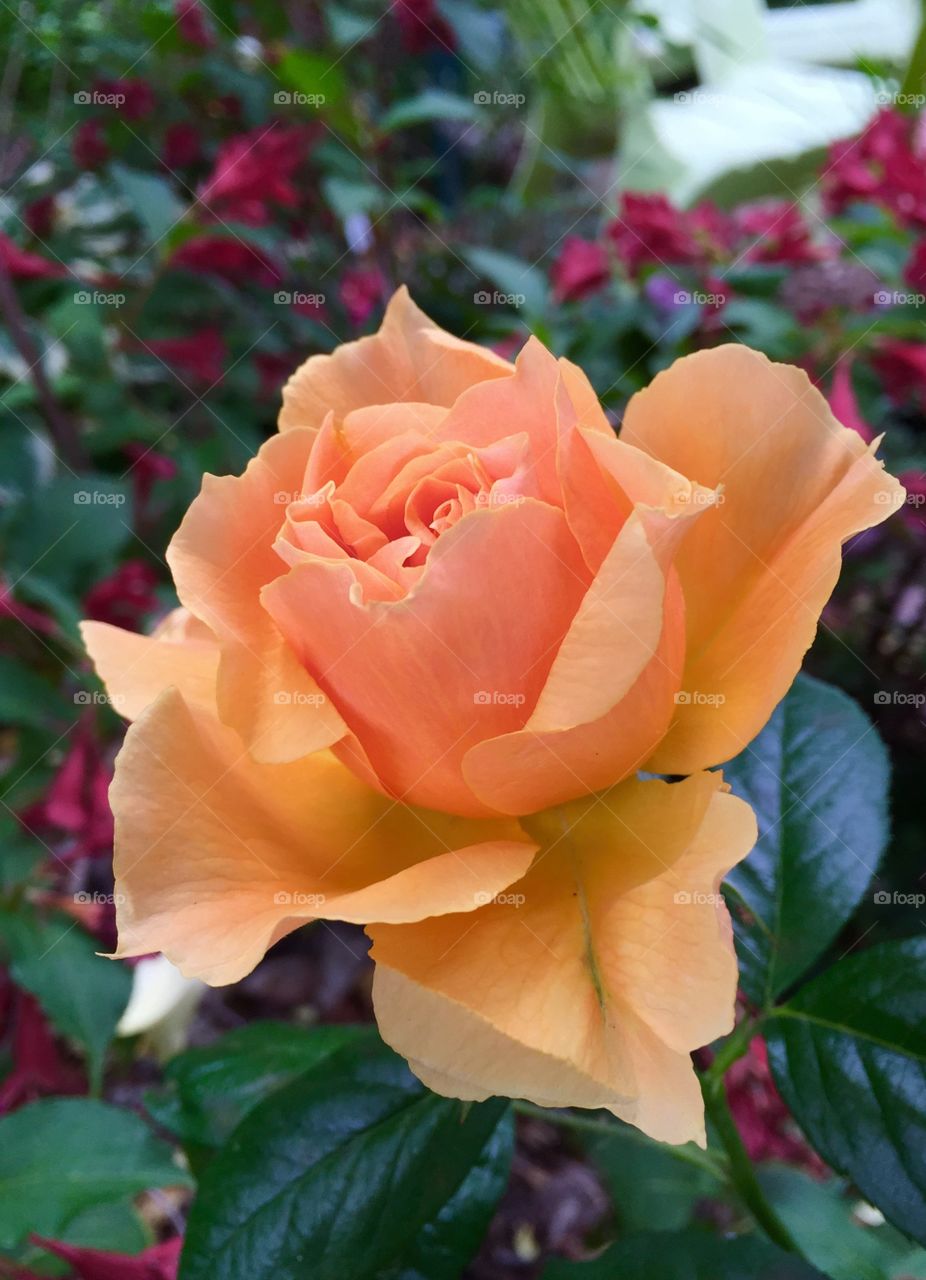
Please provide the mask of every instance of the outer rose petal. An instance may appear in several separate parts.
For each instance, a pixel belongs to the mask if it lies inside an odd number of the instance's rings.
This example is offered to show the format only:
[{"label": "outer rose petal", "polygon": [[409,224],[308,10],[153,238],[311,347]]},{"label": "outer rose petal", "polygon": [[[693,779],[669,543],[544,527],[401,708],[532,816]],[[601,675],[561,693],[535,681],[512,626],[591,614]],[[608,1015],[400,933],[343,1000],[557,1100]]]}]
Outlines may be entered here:
[{"label": "outer rose petal", "polygon": [[449,407],[469,385],[510,373],[511,366],[491,351],[457,338],[442,330],[413,303],[405,286],[400,287],[389,302],[379,333],[339,346],[332,355],[313,355],[292,376],[283,389],[283,407],[279,417],[279,431],[305,427],[318,429],[332,409],[337,421],[351,410],[370,405],[383,405],[398,401],[416,401]]},{"label": "outer rose petal", "polygon": [[364,600],[351,568],[332,562],[303,563],[263,590],[266,606],[323,690],[331,697],[365,750],[384,787],[399,798],[453,812],[475,814],[493,811],[468,788],[459,769],[464,753],[475,743],[522,726],[536,700],[558,647],[586,591],[589,576],[561,511],[529,498],[515,505],[474,509],[435,543],[420,581],[407,597],[393,601]]},{"label": "outer rose petal", "polygon": [[516,823],[505,820],[473,821],[401,806],[366,786],[326,751],[283,766],[254,763],[237,735],[208,714],[190,707],[171,689],[131,727],[117,761],[111,799],[116,821],[115,865],[120,957],[161,950],[183,973],[218,985],[236,981],[251,970],[271,944],[308,919],[333,918],[359,922],[417,920],[430,913],[470,911],[523,875],[537,847]]},{"label": "outer rose petal", "polygon": [[301,666],[260,603],[260,588],[287,569],[273,548],[290,495],[301,494],[313,435],[308,432],[294,432],[268,440],[240,477],[205,475],[202,487],[171,542],[167,555],[181,602],[214,630],[221,647],[217,694],[220,718],[243,735],[256,759],[271,762],[286,762],[329,745],[343,736],[346,730],[337,712]]},{"label": "outer rose petal", "polygon": [[[850,536],[881,521],[895,508],[903,491],[856,433],[842,427],[802,370],[773,363],[745,346],[729,345],[682,358],[629,401],[621,437],[705,486],[723,486],[724,502],[698,522],[676,560],[686,600],[688,651],[683,686],[693,701],[678,707],[675,723],[649,766],[659,772],[687,773],[729,759],[756,735],[793,680],[839,574],[841,544]],[[697,695],[723,695],[723,703],[699,701]]]},{"label": "outer rose petal", "polygon": [[474,916],[450,916],[403,926],[373,926],[374,1004],[381,1033],[432,1089],[453,1096],[479,1100],[493,1094],[527,1098],[545,1106],[605,1107],[662,1141],[704,1141],[702,1102],[688,1052],[732,1028],[737,973],[728,918],[717,888],[723,874],[750,850],[757,831],[749,806],[723,790],[720,774],[700,774],[673,785],[656,780],[626,782],[606,793],[548,811],[522,823],[543,847],[527,876]]},{"label": "outer rose petal", "polygon": [[177,609],[165,619],[151,636],[140,635],[108,624],[91,621],[81,622],[81,633],[88,652],[117,712],[130,720],[135,719],[164,689],[173,686],[179,689],[188,702],[214,710],[219,653],[215,637],[208,628],[183,609]]}]

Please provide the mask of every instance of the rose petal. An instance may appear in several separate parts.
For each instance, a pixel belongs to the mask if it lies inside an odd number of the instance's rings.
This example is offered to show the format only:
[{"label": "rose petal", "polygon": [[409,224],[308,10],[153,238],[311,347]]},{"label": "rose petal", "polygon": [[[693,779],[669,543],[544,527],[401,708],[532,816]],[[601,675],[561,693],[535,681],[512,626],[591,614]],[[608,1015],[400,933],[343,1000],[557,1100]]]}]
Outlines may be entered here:
[{"label": "rose petal", "polygon": [[331,410],[338,421],[352,410],[369,405],[388,405],[396,401],[416,401],[448,407],[470,385],[509,374],[511,366],[491,351],[448,334],[418,309],[403,286],[392,296],[378,334],[339,346],[333,354],[311,356],[290,378],[283,390],[283,406],[279,419],[279,430],[320,427]]},{"label": "rose petal", "polygon": [[528,875],[477,913],[399,926],[372,925],[375,1009],[381,1033],[432,1089],[453,1096],[480,1100],[492,1094],[525,1098],[546,1106],[605,1107],[662,1141],[704,1141],[703,1110],[689,1052],[732,1028],[737,978],[729,921],[717,886],[722,875],[748,852],[756,836],[755,819],[745,803],[724,792],[719,774],[702,774],[672,785],[656,780],[626,782],[609,792],[548,811],[522,824],[542,847]]},{"label": "rose petal", "polygon": [[678,553],[677,565],[686,600],[688,652],[682,690],[691,700],[678,706],[674,726],[649,767],[660,772],[689,772],[730,758],[755,736],[790,685],[815,634],[820,613],[838,578],[841,545],[848,537],[883,520],[895,508],[902,490],[856,433],[841,426],[802,370],[773,363],[745,346],[729,345],[682,358],[629,401],[621,438],[711,489],[722,485],[723,501],[699,522]]},{"label": "rose petal", "polygon": [[273,942],[308,919],[414,921],[432,912],[467,912],[523,874],[536,848],[515,823],[505,820],[474,821],[401,806],[368,787],[326,751],[286,765],[254,763],[235,733],[169,690],[131,728],[118,758],[111,799],[116,821],[115,867],[120,957],[161,951],[186,974],[218,985],[238,980],[254,966]]}]

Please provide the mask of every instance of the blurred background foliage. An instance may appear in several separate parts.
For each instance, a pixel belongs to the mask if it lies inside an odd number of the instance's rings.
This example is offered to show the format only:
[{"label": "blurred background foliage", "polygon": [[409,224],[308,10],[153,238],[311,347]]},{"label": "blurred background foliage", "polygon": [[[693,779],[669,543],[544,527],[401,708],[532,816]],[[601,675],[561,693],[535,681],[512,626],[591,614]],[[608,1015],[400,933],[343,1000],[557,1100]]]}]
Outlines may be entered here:
[{"label": "blurred background foliage", "polygon": [[[0,1274],[165,1280],[174,1275],[192,1176],[176,1162],[177,1140],[198,1174],[254,1103],[305,1064],[304,1027],[368,1021],[369,973],[362,934],[343,926],[293,935],[239,986],[206,994],[154,959],[133,967],[96,958],[113,943],[112,825],[105,796],[122,727],[86,664],[75,625],[84,616],[147,630],[174,601],[163,550],[206,472],[239,471],[274,426],[283,382],[304,358],[374,329],[397,283],[451,331],[512,355],[530,332],[586,368],[616,425],[628,396],[680,354],[733,339],[804,367],[844,422],[869,440],[887,431],[883,454],[911,495],[892,521],[855,541],[808,665],[873,714],[893,756],[894,837],[873,893],[839,932],[833,954],[921,929],[926,486],[926,129],[922,113],[926,56],[918,5],[899,0],[763,6],[742,0],[507,0],[344,0],[334,3],[156,0],[26,3],[0,6],[0,801],[0,1181],[14,1142],[30,1151],[32,1182],[18,1186],[18,1209],[0,1207]],[[472,1277],[564,1275],[609,1238],[629,1239],[620,1275],[651,1275],[652,1233],[681,1232],[678,1256],[696,1260],[711,1241],[750,1222],[707,1156],[678,1159],[629,1130],[564,1128],[522,1113],[515,1147],[509,1120],[472,1137],[491,1172],[456,1263],[419,1262],[426,1280],[452,1277],[479,1249]],[[750,1155],[768,1162],[766,1194],[834,1277],[926,1276],[922,1255],[810,1150],[772,1083],[761,1039],[731,1072],[726,1091]],[[813,1270],[767,1271],[748,1232],[726,1262],[664,1275],[813,1275]],[[360,1052],[334,1029],[311,1053]],[[866,788],[864,757],[846,785]],[[227,1053],[204,1047],[230,1031]],[[82,1192],[60,1171],[81,1169]]]}]

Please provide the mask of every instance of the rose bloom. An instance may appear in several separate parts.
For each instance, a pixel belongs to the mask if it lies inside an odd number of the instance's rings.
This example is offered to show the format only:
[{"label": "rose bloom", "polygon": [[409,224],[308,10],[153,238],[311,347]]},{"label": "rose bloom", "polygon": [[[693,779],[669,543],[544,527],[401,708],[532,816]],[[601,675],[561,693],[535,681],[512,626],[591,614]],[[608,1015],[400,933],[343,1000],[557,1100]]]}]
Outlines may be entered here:
[{"label": "rose bloom", "polygon": [[719,881],[755,842],[755,817],[710,768],[734,756],[758,732],[794,677],[839,572],[841,542],[890,514],[902,492],[857,433],[841,427],[804,373],[732,344],[682,359],[629,402],[618,440],[582,371],[530,339],[514,365],[435,326],[400,289],[378,333],[308,360],[286,384],[279,428],[240,477],[208,477],[167,552],[182,606],[149,638],[91,621],[83,628],[88,647],[129,729],[112,788],[121,956],[161,950],[185,972],[219,985],[241,979],[275,941],[311,918],[364,922],[373,940],[375,1013],[383,1036],[434,1091],[470,1100],[504,1094],[550,1105],[605,1107],[660,1139],[704,1141],[702,1103],[689,1052],[732,1029],[737,969]]}]

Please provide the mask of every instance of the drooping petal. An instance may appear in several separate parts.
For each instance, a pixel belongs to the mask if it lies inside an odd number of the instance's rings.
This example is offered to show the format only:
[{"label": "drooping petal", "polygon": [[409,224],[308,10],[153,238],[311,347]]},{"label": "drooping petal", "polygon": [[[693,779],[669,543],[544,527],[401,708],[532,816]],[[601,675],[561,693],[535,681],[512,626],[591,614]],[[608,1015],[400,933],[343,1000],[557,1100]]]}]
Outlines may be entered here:
[{"label": "drooping petal", "polygon": [[374,1006],[382,1035],[435,1091],[477,1100],[493,1094],[525,1098],[543,1105],[606,1107],[659,1140],[704,1142],[702,1102],[688,1052],[732,1028],[737,969],[727,914],[717,887],[723,874],[749,851],[756,834],[754,817],[746,804],[723,790],[719,774],[700,774],[677,784],[631,780],[603,794],[544,812],[521,823],[542,847],[529,873],[473,916],[448,916],[411,925],[370,927],[375,962]]},{"label": "drooping petal", "polygon": [[120,957],[161,950],[184,973],[218,985],[238,980],[253,967],[272,943],[308,919],[408,921],[443,911],[468,912],[524,874],[536,847],[516,823],[506,820],[469,820],[399,805],[367,786],[326,751],[280,766],[255,763],[234,732],[169,690],[131,727],[117,761],[111,799],[116,821],[115,875]]},{"label": "drooping petal", "polygon": [[649,767],[660,772],[689,772],[729,759],[756,735],[793,680],[839,573],[841,544],[852,535],[881,521],[896,507],[902,490],[858,434],[841,426],[802,370],[774,363],[746,346],[728,345],[680,359],[629,401],[621,437],[708,488],[722,487],[722,501],[701,519],[678,553],[677,565],[686,600],[688,651],[682,693],[673,726]]},{"label": "drooping petal", "polygon": [[351,569],[330,562],[302,563],[263,590],[265,604],[313,677],[337,705],[349,728],[362,743],[384,787],[399,798],[454,812],[476,814],[492,811],[467,787],[459,768],[466,750],[480,740],[521,727],[536,702],[557,649],[585,593],[589,576],[560,511],[530,498],[515,505],[475,509],[435,542],[420,580],[403,600],[364,600]]},{"label": "drooping petal", "polygon": [[331,410],[337,422],[352,410],[371,405],[388,405],[398,401],[416,401],[447,407],[468,387],[478,382],[507,375],[512,367],[491,351],[455,337],[440,328],[416,306],[403,285],[391,298],[378,333],[340,346],[330,355],[313,355],[290,378],[283,390],[283,406],[279,419],[279,430],[320,427]]},{"label": "drooping petal", "polygon": [[269,762],[286,762],[329,745],[344,735],[345,728],[337,712],[299,662],[260,603],[260,588],[287,569],[273,547],[289,504],[302,492],[312,433],[296,431],[268,440],[240,477],[206,475],[201,492],[190,507],[166,554],[182,604],[214,630],[221,647],[217,694],[220,717],[243,735],[255,758]]},{"label": "drooping petal", "polygon": [[81,633],[87,650],[117,712],[129,720],[135,719],[168,687],[177,687],[190,703],[214,710],[219,651],[214,634],[184,609],[177,609],[165,619],[151,636],[140,635],[105,623],[86,621],[81,624]]}]

